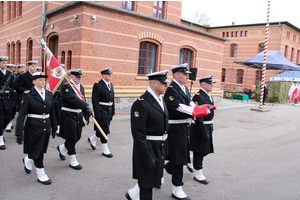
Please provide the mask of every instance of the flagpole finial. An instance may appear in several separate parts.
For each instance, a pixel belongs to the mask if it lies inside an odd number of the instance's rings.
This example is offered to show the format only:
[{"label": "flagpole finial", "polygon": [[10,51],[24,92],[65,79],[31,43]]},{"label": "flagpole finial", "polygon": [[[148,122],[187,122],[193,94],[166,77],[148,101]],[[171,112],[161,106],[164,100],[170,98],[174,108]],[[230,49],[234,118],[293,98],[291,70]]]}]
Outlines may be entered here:
[{"label": "flagpole finial", "polygon": [[47,44],[44,40],[43,38],[39,39],[41,40],[37,39],[37,42],[44,46],[48,45]]}]

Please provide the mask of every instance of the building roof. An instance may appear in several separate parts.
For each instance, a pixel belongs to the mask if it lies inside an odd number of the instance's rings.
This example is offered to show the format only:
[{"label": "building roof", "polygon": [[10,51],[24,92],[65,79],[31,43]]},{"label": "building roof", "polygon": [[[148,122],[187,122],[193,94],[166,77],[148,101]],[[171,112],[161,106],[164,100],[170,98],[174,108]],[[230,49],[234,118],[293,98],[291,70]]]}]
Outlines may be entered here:
[{"label": "building roof", "polygon": [[[192,22],[185,20],[182,19],[183,22],[190,23],[193,25],[199,26],[204,28],[211,29],[221,28],[236,27],[254,26],[262,26],[267,24],[265,23],[260,23],[246,24],[234,25],[218,26],[213,26],[211,27],[202,25]],[[290,27],[299,32],[300,32],[300,29],[294,25],[287,21],[279,21],[277,22],[269,22],[269,25],[282,24],[284,24]]]}]

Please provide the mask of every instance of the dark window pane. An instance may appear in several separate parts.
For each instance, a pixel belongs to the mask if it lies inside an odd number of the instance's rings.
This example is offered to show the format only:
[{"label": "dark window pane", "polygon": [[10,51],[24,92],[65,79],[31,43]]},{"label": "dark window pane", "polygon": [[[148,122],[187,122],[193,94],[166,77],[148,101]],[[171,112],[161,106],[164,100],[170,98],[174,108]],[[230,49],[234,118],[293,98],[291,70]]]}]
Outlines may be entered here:
[{"label": "dark window pane", "polygon": [[153,9],[153,17],[156,17],[157,13],[157,10],[155,9]]},{"label": "dark window pane", "polygon": [[158,18],[161,18],[162,20],[162,13],[164,13],[160,10],[159,9],[159,14]]},{"label": "dark window pane", "polygon": [[121,6],[119,6],[123,9],[125,9],[125,1],[121,1]]}]

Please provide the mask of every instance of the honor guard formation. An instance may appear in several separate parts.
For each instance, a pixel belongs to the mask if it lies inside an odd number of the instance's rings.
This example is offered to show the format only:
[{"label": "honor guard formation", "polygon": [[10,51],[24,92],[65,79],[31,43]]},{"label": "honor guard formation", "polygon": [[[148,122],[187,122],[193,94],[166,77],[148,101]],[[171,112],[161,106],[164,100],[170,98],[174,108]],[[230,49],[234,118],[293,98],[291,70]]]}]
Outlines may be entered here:
[{"label": "honor guard formation", "polygon": [[[19,145],[23,145],[23,152],[26,156],[19,160],[23,163],[25,173],[30,174],[35,166],[37,177],[37,181],[45,185],[53,183],[45,172],[44,155],[47,151],[50,138],[60,137],[64,139],[63,143],[57,146],[58,157],[64,162],[68,158],[68,164],[71,169],[80,170],[85,166],[79,163],[76,157],[76,145],[81,138],[83,127],[89,124],[91,118],[94,122],[94,131],[89,138],[84,138],[92,149],[96,150],[98,138],[102,147],[102,155],[107,158],[114,158],[109,149],[106,135],[110,135],[110,124],[115,114],[115,102],[114,87],[111,82],[113,73],[111,67],[100,70],[101,81],[94,83],[92,90],[92,109],[86,101],[84,87],[80,84],[83,77],[83,69],[75,69],[68,71],[69,77],[63,80],[53,93],[45,89],[48,76],[44,74],[42,67],[37,66],[37,61],[27,61],[27,67],[23,64],[12,65],[8,63],[9,56],[0,56],[0,150],[10,149],[5,144],[4,132],[11,132],[14,128],[11,121],[17,116],[15,130],[16,141]],[[192,97],[186,85],[188,81],[190,72],[189,64],[182,64],[171,69],[173,81],[168,80],[168,70],[147,74],[149,85],[146,91],[132,105],[130,115],[131,132],[133,140],[132,169],[132,178],[136,180],[136,184],[125,193],[125,198],[131,200],[153,200],[153,188],[161,188],[164,181],[164,177],[170,175],[173,188],[169,188],[171,196],[175,199],[187,200],[192,199],[183,191],[183,169],[185,165],[194,176],[195,181],[205,185],[210,183],[203,173],[203,161],[205,156],[214,152],[212,135],[213,131],[213,120],[215,107],[213,99],[210,94],[215,83],[210,75],[198,79],[201,89]]]}]

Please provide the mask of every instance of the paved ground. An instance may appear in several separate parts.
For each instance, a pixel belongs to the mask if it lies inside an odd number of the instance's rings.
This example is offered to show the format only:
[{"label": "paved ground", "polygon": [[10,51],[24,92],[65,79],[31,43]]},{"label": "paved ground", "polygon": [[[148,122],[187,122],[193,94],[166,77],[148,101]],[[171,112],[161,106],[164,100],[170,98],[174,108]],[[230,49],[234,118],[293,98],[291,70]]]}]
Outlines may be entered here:
[{"label": "paved ground", "polygon": [[[250,108],[257,108],[259,103],[249,102],[250,103],[227,100],[223,100],[217,104],[218,108],[216,112],[214,137],[215,153],[206,157],[204,163],[204,173],[210,182],[210,185],[202,185],[193,180],[193,175],[184,168],[184,190],[193,200],[208,199],[252,200],[256,199],[269,200],[291,200],[300,199],[300,134],[299,130],[300,108],[291,104],[269,104],[265,106],[271,112],[263,112],[251,111]],[[124,193],[136,183],[131,177],[131,169],[132,137],[131,137],[129,116],[117,114],[111,125],[112,134],[108,136],[110,149],[115,156],[110,160],[101,155],[101,145],[100,141],[95,151],[90,149],[87,139],[94,132],[91,124],[83,129],[82,138],[77,145],[77,158],[83,167],[80,171],[73,170],[68,165],[68,160],[60,161],[56,147],[64,141],[60,138],[51,139],[47,154],[45,154],[44,164],[47,175],[51,178],[52,184],[48,186],[43,185],[37,182],[35,169],[29,175],[24,172],[22,161],[23,156],[22,146],[16,145],[14,133],[5,133],[7,150],[0,152],[0,200],[18,199],[85,199],[116,200],[125,199]],[[154,200],[171,200],[171,187],[170,176],[166,175],[164,184],[160,190],[154,188]]]}]

